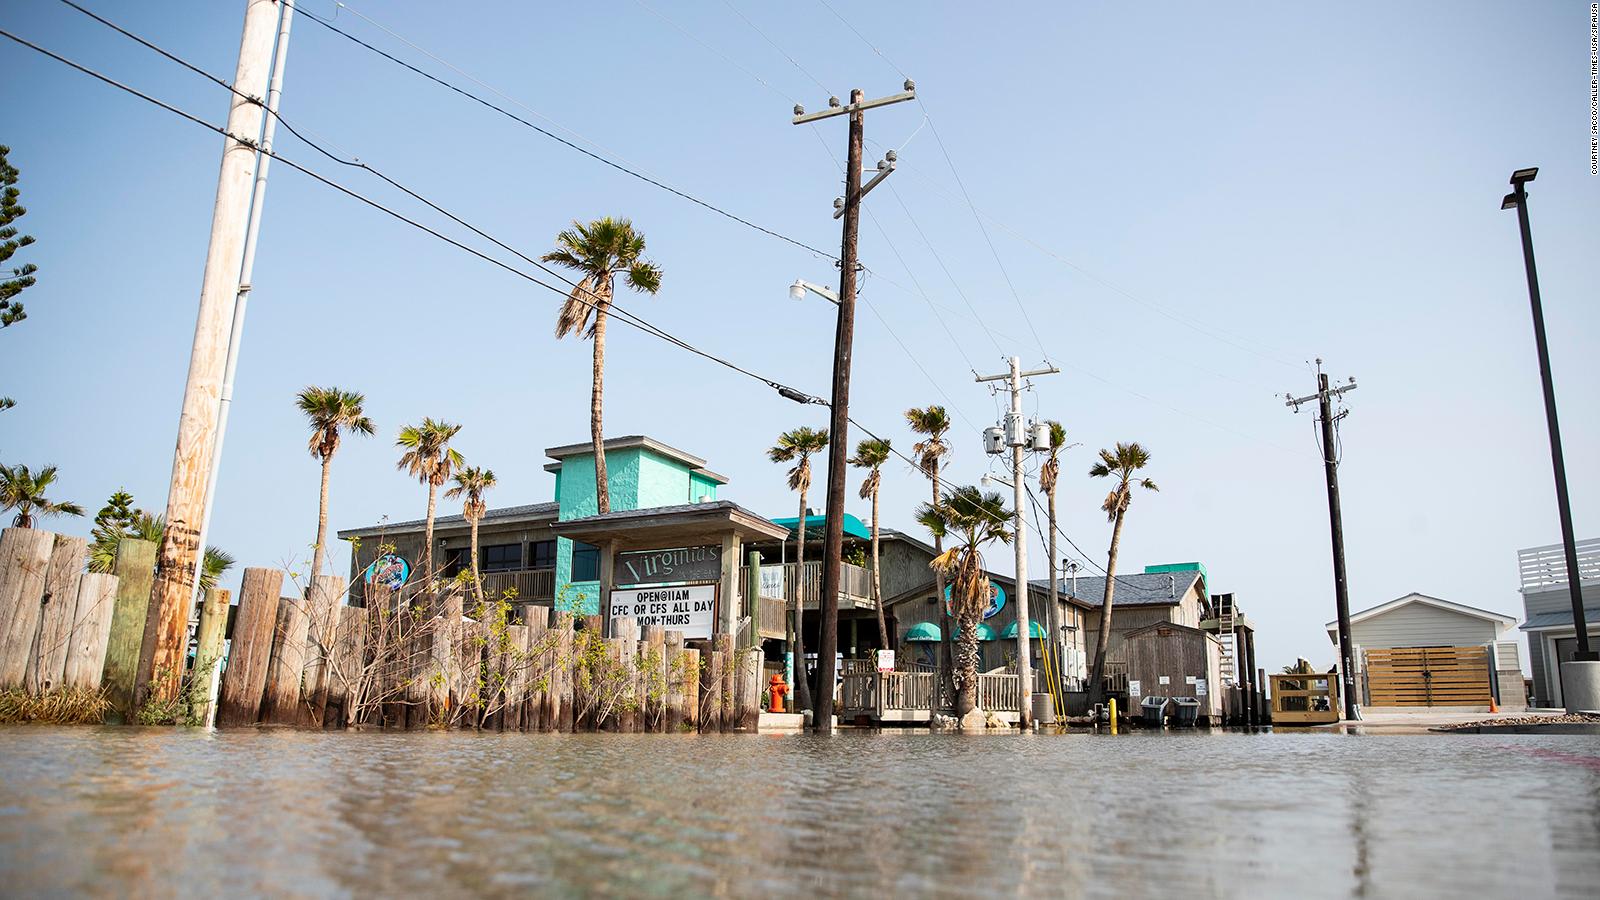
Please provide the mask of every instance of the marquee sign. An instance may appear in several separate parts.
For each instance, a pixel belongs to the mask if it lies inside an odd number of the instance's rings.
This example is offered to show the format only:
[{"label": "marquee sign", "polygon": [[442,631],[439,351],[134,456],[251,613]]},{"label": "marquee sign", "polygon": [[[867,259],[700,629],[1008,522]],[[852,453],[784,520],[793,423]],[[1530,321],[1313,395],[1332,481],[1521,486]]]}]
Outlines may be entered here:
[{"label": "marquee sign", "polygon": [[635,619],[640,626],[653,625],[668,630],[681,631],[686,639],[710,639],[713,635],[716,618],[717,585],[693,585],[612,590],[607,607],[613,630],[618,619]]},{"label": "marquee sign", "polygon": [[616,554],[613,573],[614,583],[632,585],[678,582],[717,581],[721,576],[721,548],[718,544],[694,547],[623,552]]}]

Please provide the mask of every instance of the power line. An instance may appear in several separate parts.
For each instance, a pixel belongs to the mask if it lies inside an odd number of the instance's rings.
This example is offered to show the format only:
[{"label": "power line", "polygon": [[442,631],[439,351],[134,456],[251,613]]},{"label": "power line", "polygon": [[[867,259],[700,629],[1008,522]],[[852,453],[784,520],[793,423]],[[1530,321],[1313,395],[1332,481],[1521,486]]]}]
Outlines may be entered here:
[{"label": "power line", "polygon": [[785,57],[794,67],[820,88],[823,92],[831,94],[835,93],[829,88],[779,45],[741,11],[728,0],[722,0],[723,4],[761,37],[781,55]]},{"label": "power line", "polygon": [[828,259],[838,259],[832,254],[754,222],[589,149],[563,137],[476,94],[424,70],[356,37],[314,14],[303,12],[305,16],[323,27],[372,52],[420,76],[500,114],[544,136],[616,170],[663,190],[752,229]]}]

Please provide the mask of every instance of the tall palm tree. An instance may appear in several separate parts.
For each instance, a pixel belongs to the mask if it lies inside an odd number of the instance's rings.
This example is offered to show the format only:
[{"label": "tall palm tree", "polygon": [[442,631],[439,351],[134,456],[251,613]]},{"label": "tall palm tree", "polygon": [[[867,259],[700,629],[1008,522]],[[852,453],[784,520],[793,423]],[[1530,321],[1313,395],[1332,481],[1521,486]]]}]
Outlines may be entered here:
[{"label": "tall palm tree", "polygon": [[952,489],[938,503],[922,503],[917,512],[917,520],[941,541],[948,536],[957,541],[950,549],[939,554],[930,563],[930,567],[952,580],[952,605],[957,624],[955,679],[957,717],[962,717],[977,706],[978,644],[978,626],[991,598],[991,588],[982,557],[982,547],[991,542],[1010,543],[1013,533],[1006,527],[1013,515],[998,492],[982,493],[977,487],[965,486]]},{"label": "tall palm tree", "polygon": [[1057,535],[1058,526],[1057,507],[1057,494],[1060,466],[1060,455],[1066,444],[1066,433],[1063,425],[1058,421],[1050,420],[1046,422],[1049,435],[1048,455],[1039,472],[1040,489],[1047,495],[1048,535],[1048,551],[1050,594],[1047,623],[1047,632],[1052,646],[1058,646],[1061,639],[1059,593]]},{"label": "tall palm tree", "polygon": [[780,435],[776,444],[768,450],[768,457],[775,463],[794,463],[788,473],[788,487],[799,494],[799,511],[796,565],[797,573],[793,649],[796,677],[794,686],[796,703],[801,710],[811,708],[811,697],[803,643],[803,612],[805,600],[805,581],[804,556],[807,526],[807,497],[812,477],[810,457],[828,448],[830,435],[827,429],[818,429],[802,426]]},{"label": "tall palm tree", "polygon": [[606,321],[613,297],[614,276],[624,273],[627,286],[636,291],[653,294],[659,291],[663,271],[655,264],[641,258],[646,240],[627,218],[604,217],[585,224],[575,221],[572,228],[559,233],[556,238],[557,249],[544,254],[541,260],[571,269],[582,275],[559,311],[555,332],[558,339],[570,334],[593,339],[591,411],[591,434],[595,464],[598,513],[609,513],[609,494],[603,442],[602,411]]},{"label": "tall palm tree", "polygon": [[12,522],[15,527],[32,528],[36,517],[43,518],[63,515],[82,516],[86,513],[78,504],[68,501],[53,501],[44,495],[56,480],[58,468],[48,464],[35,473],[26,464],[6,465],[0,464],[0,511],[18,510]]},{"label": "tall palm tree", "polygon": [[433,561],[434,525],[438,488],[448,481],[453,470],[465,464],[461,454],[448,446],[462,426],[425,417],[421,425],[406,425],[398,434],[396,445],[404,450],[396,467],[415,478],[427,487],[427,506],[425,524],[422,569],[427,584],[431,585],[434,577]]},{"label": "tall palm tree", "polygon": [[364,413],[364,395],[331,387],[308,386],[297,394],[297,407],[306,415],[312,431],[308,444],[309,452],[321,461],[321,473],[318,524],[311,569],[312,577],[322,574],[325,560],[331,461],[339,446],[342,433],[372,435],[375,430],[373,422]]},{"label": "tall palm tree", "polygon": [[[911,430],[925,437],[913,445],[912,452],[919,469],[930,480],[931,504],[938,505],[942,494],[941,466],[950,449],[944,438],[951,425],[949,415],[943,406],[931,405],[925,408],[909,408],[903,414]],[[945,575],[936,568],[935,581],[937,604],[941,614],[940,675],[941,691],[950,677],[954,648],[951,618],[944,603]],[[943,553],[942,536],[936,533],[932,536],[936,555]]]},{"label": "tall palm tree", "polygon": [[1108,557],[1095,659],[1091,676],[1089,697],[1091,705],[1103,701],[1103,683],[1105,660],[1108,650],[1117,561],[1122,530],[1135,485],[1150,491],[1159,491],[1157,485],[1150,478],[1137,476],[1150,461],[1150,455],[1138,442],[1126,443],[1118,442],[1113,450],[1099,450],[1100,459],[1089,470],[1090,477],[1115,479],[1115,484],[1103,502],[1102,507],[1113,527]]},{"label": "tall palm tree", "polygon": [[474,597],[481,605],[484,601],[479,566],[479,523],[486,511],[486,504],[482,496],[497,483],[494,471],[474,466],[464,466],[453,474],[454,486],[444,493],[446,498],[463,497],[463,516],[470,525],[470,566]]},{"label": "tall palm tree", "polygon": [[875,606],[881,646],[885,649],[894,649],[886,624],[886,619],[881,590],[880,567],[880,509],[881,467],[890,457],[892,450],[890,440],[870,438],[859,441],[855,454],[849,461],[851,465],[868,469],[869,473],[862,483],[859,493],[860,498],[871,500],[871,553],[872,595]]}]

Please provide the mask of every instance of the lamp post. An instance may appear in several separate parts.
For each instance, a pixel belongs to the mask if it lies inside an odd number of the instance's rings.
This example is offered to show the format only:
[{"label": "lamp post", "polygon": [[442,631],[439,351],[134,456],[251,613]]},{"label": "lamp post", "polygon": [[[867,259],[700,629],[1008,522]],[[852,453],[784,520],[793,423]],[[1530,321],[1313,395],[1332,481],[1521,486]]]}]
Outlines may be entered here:
[{"label": "lamp post", "polygon": [[1509,180],[1514,190],[1503,198],[1502,209],[1517,209],[1545,408],[1557,496],[1558,510],[1577,645],[1576,661],[1600,661],[1600,655],[1590,649],[1586,621],[1557,412],[1527,207],[1526,183],[1535,179],[1538,169],[1534,167],[1516,170]]}]

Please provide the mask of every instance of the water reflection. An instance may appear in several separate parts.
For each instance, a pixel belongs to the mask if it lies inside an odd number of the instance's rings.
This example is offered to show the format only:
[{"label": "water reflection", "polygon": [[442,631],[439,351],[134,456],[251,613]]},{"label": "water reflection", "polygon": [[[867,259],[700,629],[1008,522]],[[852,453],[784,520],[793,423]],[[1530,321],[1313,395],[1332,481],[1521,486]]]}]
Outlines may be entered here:
[{"label": "water reflection", "polygon": [[443,894],[638,895],[1123,895],[1384,896],[1451,893],[1590,896],[1600,873],[1600,739],[1577,736],[1373,736],[1262,734],[957,737],[906,733],[776,736],[202,733],[165,730],[0,728],[0,884],[7,895],[50,893],[184,894],[291,893],[316,896]]}]

